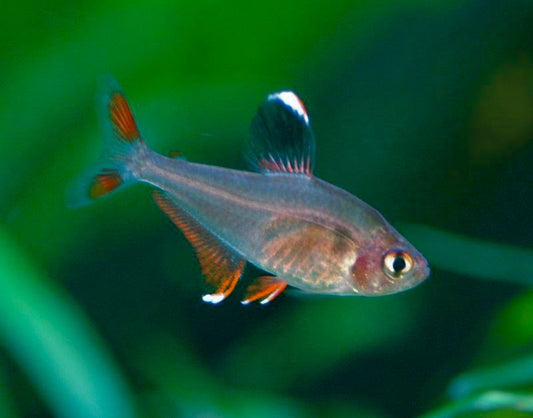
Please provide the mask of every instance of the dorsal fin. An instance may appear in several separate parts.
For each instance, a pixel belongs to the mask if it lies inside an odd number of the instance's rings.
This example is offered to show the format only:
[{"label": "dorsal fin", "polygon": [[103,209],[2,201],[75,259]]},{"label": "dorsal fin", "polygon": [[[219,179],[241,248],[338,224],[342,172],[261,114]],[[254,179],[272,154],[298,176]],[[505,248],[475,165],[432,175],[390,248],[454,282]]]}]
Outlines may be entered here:
[{"label": "dorsal fin", "polygon": [[312,175],[314,160],[315,147],[314,136],[310,126],[308,114],[303,103],[296,94],[290,91],[283,91],[269,95],[260,107],[251,124],[251,160],[253,165],[258,171],[270,173],[280,172]]},{"label": "dorsal fin", "polygon": [[153,197],[158,206],[167,214],[174,223],[183,233],[187,239],[195,249],[198,259],[200,263],[202,272],[206,277],[207,283],[213,287],[214,292],[203,296],[204,302],[219,303],[224,299],[232,292],[244,269],[245,261],[224,245],[214,236],[202,226],[191,216],[185,212],[166,194],[159,191],[154,191]]}]

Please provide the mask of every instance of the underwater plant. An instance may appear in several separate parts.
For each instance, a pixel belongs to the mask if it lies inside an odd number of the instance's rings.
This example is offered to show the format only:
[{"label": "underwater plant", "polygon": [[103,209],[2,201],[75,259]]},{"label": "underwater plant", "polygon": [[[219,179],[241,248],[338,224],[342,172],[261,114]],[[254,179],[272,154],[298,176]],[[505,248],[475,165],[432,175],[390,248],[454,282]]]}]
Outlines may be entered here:
[{"label": "underwater plant", "polygon": [[[273,0],[269,2],[72,2],[57,0],[45,4],[8,2],[2,5],[0,57],[3,86],[0,105],[0,417],[45,416],[76,417],[318,416],[397,417],[520,417],[532,414],[533,269],[533,168],[533,2],[522,0],[410,0],[315,2]],[[94,103],[99,78],[111,71],[132,98],[138,127],[157,153],[178,147],[190,161],[245,170],[242,153],[257,106],[270,92],[295,91],[305,98],[318,142],[315,175],[354,194],[380,212],[429,261],[432,276],[411,290],[377,298],[313,296],[286,289],[273,304],[244,306],[233,296],[217,307],[202,301],[203,275],[187,242],[151,201],[149,186],[130,187],[117,197],[74,212],[65,206],[65,191],[71,179],[97,159],[102,144]],[[262,272],[248,264],[234,290],[241,295]]]}]

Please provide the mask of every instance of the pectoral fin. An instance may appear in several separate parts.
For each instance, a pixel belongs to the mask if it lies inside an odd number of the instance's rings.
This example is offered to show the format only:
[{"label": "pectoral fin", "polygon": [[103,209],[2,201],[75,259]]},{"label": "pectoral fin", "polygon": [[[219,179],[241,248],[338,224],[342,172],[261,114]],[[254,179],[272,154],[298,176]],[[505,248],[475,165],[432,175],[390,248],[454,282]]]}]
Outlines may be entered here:
[{"label": "pectoral fin", "polygon": [[203,301],[216,304],[225,299],[234,289],[244,269],[245,261],[228,248],[213,235],[197,222],[194,218],[183,211],[169,196],[162,192],[156,191],[153,196],[155,201],[159,206],[170,218],[174,223],[184,234],[187,239],[195,249],[198,259],[200,263],[202,272],[206,277],[206,282],[216,290],[212,293],[203,296]]},{"label": "pectoral fin", "polygon": [[250,284],[246,290],[244,298],[241,302],[244,306],[254,301],[259,300],[261,304],[267,304],[281,294],[285,289],[287,285],[287,282],[272,276],[262,276],[257,278]]}]

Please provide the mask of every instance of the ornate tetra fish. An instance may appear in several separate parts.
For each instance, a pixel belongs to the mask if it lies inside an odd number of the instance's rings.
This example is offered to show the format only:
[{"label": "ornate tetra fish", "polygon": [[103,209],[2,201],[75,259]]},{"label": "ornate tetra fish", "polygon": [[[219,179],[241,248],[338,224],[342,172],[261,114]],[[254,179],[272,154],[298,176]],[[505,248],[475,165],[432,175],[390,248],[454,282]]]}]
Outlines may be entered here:
[{"label": "ornate tetra fish", "polygon": [[289,285],[306,292],[325,294],[375,296],[395,293],[415,286],[429,276],[429,267],[423,256],[383,218],[380,213],[350,193],[313,176],[315,145],[308,114],[302,101],[291,90],[270,94],[259,108],[251,124],[250,160],[257,172],[241,171],[189,162],[179,156],[171,158],[156,153],[148,148],[139,130],[131,109],[123,93],[116,83],[111,83],[105,95],[102,109],[104,132],[109,144],[102,162],[76,188],[71,203],[78,205],[100,198],[135,182],[147,183],[154,187],[153,199],[182,232],[195,249],[204,275],[212,291],[202,297],[205,302],[219,303],[233,291],[243,272],[247,261],[268,273],[253,280],[246,290],[241,303],[246,304],[256,300],[265,305],[276,297]]}]

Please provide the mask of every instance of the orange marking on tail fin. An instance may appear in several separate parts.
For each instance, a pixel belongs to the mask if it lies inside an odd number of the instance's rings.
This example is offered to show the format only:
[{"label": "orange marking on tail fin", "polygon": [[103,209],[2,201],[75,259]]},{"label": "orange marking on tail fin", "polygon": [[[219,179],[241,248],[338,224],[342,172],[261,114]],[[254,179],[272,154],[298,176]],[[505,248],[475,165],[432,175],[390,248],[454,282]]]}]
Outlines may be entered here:
[{"label": "orange marking on tail fin", "polygon": [[97,174],[92,183],[89,190],[89,195],[91,199],[96,199],[105,195],[111,192],[123,183],[118,170],[108,170],[101,173]]},{"label": "orange marking on tail fin", "polygon": [[181,208],[162,192],[156,191],[153,195],[155,201],[163,212],[167,214],[173,222],[183,233],[187,239],[195,249],[201,267],[202,273],[206,276],[206,280],[215,290],[213,293],[204,295],[203,300],[207,302],[218,303],[227,297],[234,289],[244,269],[245,261],[236,255],[193,218],[182,210]]},{"label": "orange marking on tail fin", "polygon": [[278,296],[285,290],[287,283],[284,281],[271,276],[262,276],[255,279],[246,289],[245,296],[241,303],[245,305],[257,300],[260,300],[260,304],[267,304]]},{"label": "orange marking on tail fin", "polygon": [[128,103],[124,96],[120,93],[116,92],[111,97],[109,103],[109,114],[115,133],[123,140],[127,142],[134,142],[140,139],[140,135],[133,115]]}]

